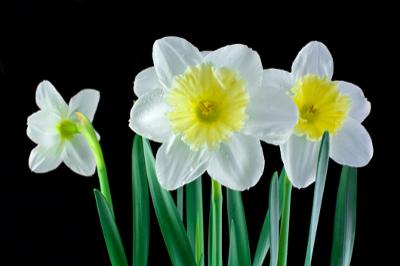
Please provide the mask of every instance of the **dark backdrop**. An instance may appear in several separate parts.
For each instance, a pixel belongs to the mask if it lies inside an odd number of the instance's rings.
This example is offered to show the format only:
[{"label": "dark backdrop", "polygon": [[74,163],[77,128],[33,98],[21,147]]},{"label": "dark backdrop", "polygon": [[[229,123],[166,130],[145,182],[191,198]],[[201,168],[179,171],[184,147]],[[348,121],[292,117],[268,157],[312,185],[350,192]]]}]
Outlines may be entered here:
[{"label": "dark backdrop", "polygon": [[[394,156],[399,112],[395,112],[395,94],[399,87],[398,77],[390,71],[396,60],[394,38],[398,31],[394,26],[394,19],[387,10],[374,6],[366,12],[365,5],[353,10],[345,7],[337,12],[328,13],[329,7],[321,6],[320,11],[305,13],[298,10],[288,12],[289,7],[256,6],[242,3],[236,10],[218,9],[204,3],[190,6],[173,2],[149,3],[146,7],[110,2],[80,0],[70,1],[19,1],[7,1],[2,18],[0,57],[1,125],[1,169],[0,194],[1,204],[0,265],[110,265],[99,225],[92,189],[99,186],[96,176],[87,178],[79,176],[63,166],[52,172],[42,175],[31,173],[28,167],[28,156],[34,145],[25,134],[27,117],[38,109],[34,98],[37,84],[44,79],[50,79],[66,100],[83,88],[96,88],[102,93],[94,124],[102,136],[101,141],[107,163],[117,218],[129,261],[132,253],[130,156],[133,133],[128,127],[129,112],[135,97],[133,93],[133,79],[138,72],[152,64],[151,52],[153,41],[164,36],[173,35],[184,37],[203,50],[212,50],[228,44],[243,43],[258,51],[265,67],[289,69],[298,51],[310,40],[319,40],[326,44],[334,57],[335,67],[334,79],[350,81],[360,86],[372,104],[372,112],[364,123],[374,142],[375,154],[369,165],[359,170],[357,229],[352,265],[393,265],[392,257],[397,247],[392,213],[397,213],[398,208],[395,190],[399,181],[395,165],[387,163]],[[264,145],[266,157],[265,173],[258,185],[243,194],[252,253],[254,252],[267,206],[268,191],[271,173],[282,168],[278,147]],[[312,201],[313,186],[301,190],[293,189],[288,265],[303,265]],[[328,265],[331,251],[333,219],[340,167],[331,160],[313,258],[313,265]],[[151,218],[150,265],[170,265],[169,259],[153,212]],[[203,179],[205,212],[208,204],[209,179],[206,175]],[[225,255],[228,247],[226,223],[224,229]]]}]

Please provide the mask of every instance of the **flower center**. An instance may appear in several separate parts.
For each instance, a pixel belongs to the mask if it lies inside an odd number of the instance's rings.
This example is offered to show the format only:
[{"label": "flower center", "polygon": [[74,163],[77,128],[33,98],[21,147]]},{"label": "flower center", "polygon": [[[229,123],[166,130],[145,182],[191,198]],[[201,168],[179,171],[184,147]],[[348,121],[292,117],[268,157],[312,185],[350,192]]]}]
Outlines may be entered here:
[{"label": "flower center", "polygon": [[322,136],[324,131],[328,131],[333,136],[342,126],[347,116],[350,109],[351,102],[349,97],[341,93],[337,88],[337,83],[324,78],[320,78],[315,75],[308,75],[298,80],[292,90],[292,97],[299,111],[299,119],[294,131],[298,135],[305,135],[310,140],[319,140]]},{"label": "flower center", "polygon": [[65,140],[70,140],[74,135],[78,133],[78,130],[75,122],[69,119],[62,119],[57,125],[57,129],[60,134],[62,139]]},{"label": "flower center", "polygon": [[171,127],[175,133],[181,135],[184,142],[191,146],[192,149],[197,150],[203,148],[213,149],[218,147],[221,142],[228,140],[232,133],[240,131],[245,123],[246,117],[246,109],[249,99],[246,90],[244,81],[239,77],[237,73],[229,69],[223,68],[216,68],[208,64],[202,64],[188,68],[183,74],[176,77],[166,100],[172,109],[167,114]]}]

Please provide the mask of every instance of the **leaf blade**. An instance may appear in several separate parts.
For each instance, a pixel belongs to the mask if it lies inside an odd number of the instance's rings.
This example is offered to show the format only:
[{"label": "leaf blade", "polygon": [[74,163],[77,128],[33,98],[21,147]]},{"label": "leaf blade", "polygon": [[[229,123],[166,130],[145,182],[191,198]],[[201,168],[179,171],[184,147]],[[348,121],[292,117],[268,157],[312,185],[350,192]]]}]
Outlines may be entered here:
[{"label": "leaf blade", "polygon": [[270,241],[271,253],[270,266],[276,266],[278,262],[279,240],[279,196],[278,179],[276,171],[273,176],[271,181],[269,194],[270,198],[269,200],[270,228]]},{"label": "leaf blade", "polygon": [[282,204],[282,214],[280,228],[279,242],[278,265],[281,266],[285,266],[287,263],[288,249],[289,227],[290,220],[291,198],[292,186],[285,171],[284,174],[281,178],[283,183],[282,190],[283,195]]},{"label": "leaf blade", "polygon": [[94,193],[99,216],[104,238],[106,243],[106,245],[111,263],[114,266],[128,266],[127,260],[125,254],[124,249],[120,235],[117,226],[115,222],[114,216],[112,211],[107,200],[99,190],[94,189]]},{"label": "leaf blade", "polygon": [[[227,188],[227,199],[228,217],[229,221],[234,222],[233,232],[230,228],[230,231],[235,236],[234,240],[229,242],[235,246],[229,249],[229,257],[234,256],[239,264],[234,264],[244,266],[251,265],[250,250],[246,221],[244,209],[242,201],[241,193]],[[229,223],[229,227],[233,224]]]},{"label": "leaf blade", "polygon": [[337,195],[335,217],[334,230],[331,260],[331,265],[335,266],[338,265],[350,265],[353,249],[355,236],[356,226],[357,191],[357,169],[347,166],[343,166]]},{"label": "leaf blade", "polygon": [[201,258],[204,254],[204,234],[203,215],[202,182],[201,176],[194,181],[186,185],[186,212],[187,232],[189,241],[194,252],[197,265],[201,264]]},{"label": "leaf blade", "polygon": [[181,219],[178,212],[174,201],[169,192],[163,189],[159,184],[156,176],[154,163],[155,163],[154,157],[150,145],[148,141],[144,139],[143,144],[147,176],[152,200],[159,226],[161,231],[171,260],[173,265],[192,266],[196,265],[194,256]]},{"label": "leaf blade", "polygon": [[[270,221],[269,208],[266,213],[263,225],[261,231],[253,261],[253,266],[262,266],[265,258],[269,250],[270,246],[270,239],[269,241],[270,233]],[[283,199],[284,191],[285,169],[283,168],[281,172],[278,180],[279,184],[279,216],[281,217],[282,213]]]},{"label": "leaf blade", "polygon": [[319,217],[322,201],[324,190],[329,159],[329,135],[326,131],[322,138],[321,144],[318,157],[316,176],[312,209],[311,220],[310,224],[309,235],[306,254],[305,266],[311,266],[312,256],[318,223]]},{"label": "leaf blade", "polygon": [[150,227],[149,196],[145,160],[143,152],[143,141],[141,136],[135,134],[132,152],[132,181],[133,213],[133,265],[138,266],[147,266],[149,250]]}]

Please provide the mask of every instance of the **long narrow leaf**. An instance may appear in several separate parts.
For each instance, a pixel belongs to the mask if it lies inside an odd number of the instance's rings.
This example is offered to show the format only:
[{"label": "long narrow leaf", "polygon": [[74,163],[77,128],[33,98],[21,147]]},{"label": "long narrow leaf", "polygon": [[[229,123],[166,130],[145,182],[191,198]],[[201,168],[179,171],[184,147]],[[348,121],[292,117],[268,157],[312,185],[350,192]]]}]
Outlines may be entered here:
[{"label": "long narrow leaf", "polygon": [[271,255],[270,266],[276,266],[278,262],[279,239],[279,196],[278,179],[276,171],[272,177],[269,194],[270,228],[270,233],[271,231],[270,237]]},{"label": "long narrow leaf", "polygon": [[195,253],[195,257],[197,265],[199,266],[201,258],[204,254],[204,238],[203,215],[202,190],[202,182],[201,177],[186,185],[186,206],[187,232],[189,241],[193,251]]},{"label": "long narrow leaf", "polygon": [[343,166],[337,195],[336,206],[334,230],[332,251],[331,258],[331,266],[343,266],[350,265],[354,243],[356,226],[357,189],[357,169],[347,166]]},{"label": "long narrow leaf", "polygon": [[183,207],[184,195],[184,191],[183,187],[177,189],[177,209],[180,217],[183,222]]},{"label": "long narrow leaf", "polygon": [[168,191],[164,190],[159,184],[156,176],[154,163],[155,163],[153,154],[150,145],[147,140],[143,140],[143,144],[145,160],[147,176],[152,200],[157,219],[171,260],[173,265],[181,266],[192,266],[196,265],[194,256],[182,222],[173,199]]},{"label": "long narrow leaf", "polygon": [[280,228],[279,242],[278,265],[281,266],[286,266],[287,262],[288,250],[289,228],[290,217],[291,201],[291,197],[292,187],[291,183],[288,178],[285,171],[284,176],[281,177],[283,182],[283,187],[282,191],[283,195],[282,205],[282,214]]},{"label": "long narrow leaf", "polygon": [[121,238],[112,212],[108,202],[100,191],[94,188],[94,193],[99,216],[104,238],[106,243],[106,245],[111,263],[114,266],[128,266],[127,260],[125,254]]},{"label": "long narrow leaf", "polygon": [[[235,256],[238,264],[233,264],[231,265],[249,266],[251,265],[250,250],[249,244],[247,227],[244,209],[243,206],[241,194],[239,191],[235,191],[227,188],[227,198],[228,220],[234,222],[235,226],[233,232],[234,240],[229,242],[235,246],[229,249],[229,257]],[[230,221],[229,226],[231,227],[232,223]],[[230,233],[232,231],[230,227]],[[232,234],[229,235],[232,236]]]},{"label": "long narrow leaf", "polygon": [[222,266],[222,194],[221,185],[212,179],[211,197],[210,204],[209,228],[208,243],[208,266]]},{"label": "long narrow leaf", "polygon": [[138,266],[147,266],[148,261],[150,228],[149,207],[149,195],[147,178],[145,161],[143,151],[143,141],[141,136],[135,134],[132,153],[132,186],[133,208],[133,265]]},{"label": "long narrow leaf", "polygon": [[329,159],[329,135],[326,131],[322,138],[321,144],[319,152],[317,165],[315,186],[314,189],[314,193],[312,210],[307,249],[305,262],[305,266],[310,266],[311,264],[314,245],[318,225],[319,217],[322,201],[324,190]]},{"label": "long narrow leaf", "polygon": [[[262,266],[267,253],[270,247],[270,220],[269,209],[266,214],[258,242],[253,262],[253,266]],[[286,174],[284,169],[282,169],[279,178],[279,219],[282,214],[283,199],[284,191],[284,184],[285,176]]]},{"label": "long narrow leaf", "polygon": [[235,233],[236,229],[236,225],[234,220],[231,220],[229,224],[230,224],[230,229],[229,238],[230,240],[229,249],[228,266],[240,266],[240,260],[237,251],[240,247],[238,247],[238,242],[236,238],[237,234]]}]

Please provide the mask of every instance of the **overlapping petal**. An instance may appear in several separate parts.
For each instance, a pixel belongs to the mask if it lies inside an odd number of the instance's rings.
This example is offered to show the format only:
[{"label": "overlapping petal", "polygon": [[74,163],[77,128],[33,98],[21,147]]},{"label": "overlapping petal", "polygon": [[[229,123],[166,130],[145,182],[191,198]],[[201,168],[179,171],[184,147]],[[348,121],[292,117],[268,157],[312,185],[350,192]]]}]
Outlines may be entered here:
[{"label": "overlapping petal", "polygon": [[65,152],[63,156],[63,160],[66,165],[72,170],[77,173],[84,176],[90,176],[95,173],[96,165],[94,158],[90,149],[84,138],[80,135],[76,135],[73,139],[65,142]]},{"label": "overlapping petal", "polygon": [[260,141],[253,137],[239,134],[234,134],[228,142],[221,143],[219,150],[214,151],[210,158],[209,166],[207,171],[211,177],[223,185],[229,188],[242,191],[243,190],[248,189],[256,184],[259,180],[263,172],[265,161]]},{"label": "overlapping petal", "polygon": [[199,64],[202,60],[202,56],[199,50],[186,40],[178,37],[166,37],[156,41],[153,46],[153,60],[155,69],[160,82],[164,86],[165,90],[170,88],[173,80],[176,76],[182,74],[186,70],[188,66],[193,66]]},{"label": "overlapping petal", "polygon": [[263,77],[263,83],[256,96],[251,99],[251,105],[249,105],[247,112],[249,118],[245,126],[244,131],[247,134],[253,135],[268,143],[277,145],[282,144],[287,141],[292,132],[293,128],[296,124],[298,119],[298,115],[297,108],[292,100],[287,93],[292,86],[293,82],[290,73],[280,70],[274,69],[264,70]]},{"label": "overlapping petal", "polygon": [[323,43],[316,41],[312,41],[302,48],[295,59],[292,65],[292,73],[295,79],[302,77],[309,74],[313,74],[323,78],[324,77],[331,79],[333,75],[333,59],[327,47]]},{"label": "overlapping petal", "polygon": [[84,114],[90,121],[93,121],[94,116],[100,99],[100,95],[99,91],[92,89],[85,89],[83,90],[82,90],[70,99],[69,106],[69,110],[68,115],[69,117],[74,116],[75,112],[79,111],[80,112]]},{"label": "overlapping petal", "polygon": [[351,100],[351,108],[349,114],[349,116],[358,121],[361,122],[369,115],[371,109],[371,105],[370,103],[364,95],[363,91],[357,86],[351,83],[343,81],[338,81],[338,90],[342,93],[349,96]]},{"label": "overlapping petal", "polygon": [[36,93],[36,102],[39,108],[43,110],[47,110],[52,111],[56,113],[61,116],[66,116],[68,111],[68,107],[66,103],[62,97],[56,89],[49,81],[45,80],[40,83],[37,88]]},{"label": "overlapping petal", "polygon": [[164,93],[165,93],[163,89],[154,89],[154,90],[144,95],[137,100],[131,110],[130,119],[129,125],[132,130],[141,135],[149,139],[159,142],[164,142],[168,140],[172,134],[169,123],[166,116],[166,112],[168,111],[168,106],[164,99]]},{"label": "overlapping petal", "polygon": [[342,129],[335,135],[331,137],[331,142],[330,157],[338,163],[344,165],[355,167],[361,167],[367,165],[371,159],[373,155],[373,148],[372,141],[369,134],[364,127],[359,122],[352,118],[348,118],[345,122]]},{"label": "overlapping petal", "polygon": [[315,181],[316,170],[319,150],[320,146],[320,141],[308,141],[305,136],[298,136],[293,134],[286,143],[280,146],[281,156],[283,162],[289,179],[293,185],[298,188],[303,188],[308,186]]},{"label": "overlapping petal", "polygon": [[246,83],[246,88],[251,98],[254,95],[256,98],[256,94],[262,82],[262,72],[263,70],[261,60],[257,52],[244,45],[238,44],[225,46],[219,49],[211,52],[204,58],[204,62],[212,63],[213,66],[220,68],[228,68],[232,70],[237,71],[239,75]]},{"label": "overlapping petal", "polygon": [[172,137],[170,140],[161,145],[156,155],[156,171],[159,183],[167,190],[174,190],[192,181],[197,178],[206,171],[208,163],[208,155],[204,150],[198,151],[193,151],[178,137]]},{"label": "overlapping petal", "polygon": [[159,81],[156,71],[154,67],[148,67],[137,74],[134,81],[134,92],[138,98],[149,92],[155,89],[159,89],[163,87],[162,86]]}]

